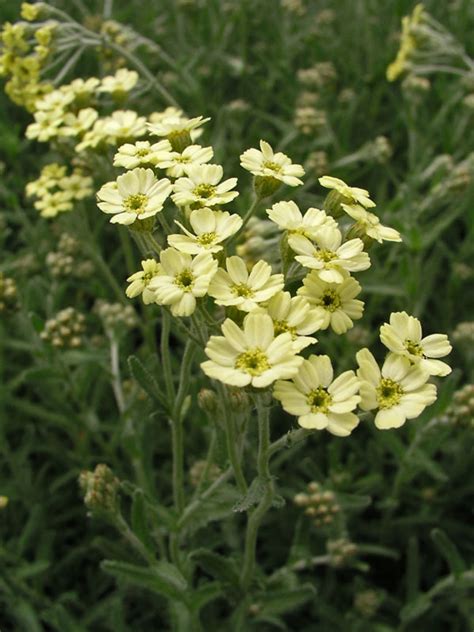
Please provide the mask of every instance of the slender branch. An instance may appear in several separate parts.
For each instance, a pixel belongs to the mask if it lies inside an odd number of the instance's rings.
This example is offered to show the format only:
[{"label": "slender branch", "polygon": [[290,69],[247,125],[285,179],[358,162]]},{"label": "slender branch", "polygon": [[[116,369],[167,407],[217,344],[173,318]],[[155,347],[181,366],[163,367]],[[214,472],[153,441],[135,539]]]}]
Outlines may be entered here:
[{"label": "slender branch", "polygon": [[241,457],[239,453],[235,423],[229,404],[226,390],[222,383],[218,382],[217,387],[219,392],[221,405],[225,428],[227,451],[234,475],[239,491],[244,495],[247,491],[247,483],[242,470]]},{"label": "slender branch", "polygon": [[163,308],[162,311],[161,334],[160,353],[161,351],[161,360],[163,368],[163,373],[167,397],[170,408],[175,399],[175,391],[172,374],[170,352],[169,345],[170,325],[171,327],[170,319],[170,315],[167,310]]},{"label": "slender branch", "polygon": [[237,239],[242,233],[250,219],[253,215],[257,207],[261,200],[262,199],[256,196],[255,197],[250,207],[247,211],[243,218],[243,222],[241,228],[227,241],[226,246],[227,248],[234,243]]},{"label": "slender branch", "polygon": [[120,373],[119,356],[119,346],[117,341],[114,337],[110,337],[110,359],[112,379],[112,386],[118,409],[121,414],[125,411],[126,406],[125,404]]}]

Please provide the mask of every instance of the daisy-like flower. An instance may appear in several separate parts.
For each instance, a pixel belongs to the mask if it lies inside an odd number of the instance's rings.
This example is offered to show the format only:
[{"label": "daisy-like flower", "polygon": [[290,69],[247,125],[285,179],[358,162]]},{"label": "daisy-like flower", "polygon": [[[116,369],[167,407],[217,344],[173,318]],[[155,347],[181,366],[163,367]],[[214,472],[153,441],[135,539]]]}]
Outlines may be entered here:
[{"label": "daisy-like flower", "polygon": [[292,163],[290,158],[281,152],[274,153],[272,148],[266,141],[260,140],[260,151],[254,148],[248,149],[240,156],[241,162],[241,166],[256,176],[255,188],[261,197],[266,197],[275,191],[282,183],[292,186],[297,186],[304,183],[298,178],[304,175],[304,169],[301,165]]},{"label": "daisy-like flower", "polygon": [[358,238],[350,240],[341,245],[342,235],[338,228],[321,228],[314,238],[315,244],[301,234],[290,235],[288,241],[290,246],[298,255],[294,258],[305,267],[316,270],[320,279],[328,283],[341,283],[347,277],[349,272],[367,270],[370,266],[370,259],[367,253],[363,251],[364,246],[362,240]]},{"label": "daisy-like flower", "polygon": [[160,265],[155,259],[146,259],[141,262],[142,270],[138,271],[127,278],[127,282],[131,284],[126,289],[126,297],[133,298],[141,294],[142,298],[144,304],[150,304],[156,302],[156,296],[154,290],[149,289],[149,283],[160,273]]},{"label": "daisy-like flower", "polygon": [[274,397],[280,401],[285,411],[298,417],[299,425],[307,429],[326,429],[333,434],[339,436],[348,436],[359,423],[359,417],[353,412],[361,399],[358,393],[360,382],[352,370],[346,371],[335,379],[333,369],[330,358],[326,355],[319,356],[311,355],[308,360],[304,360],[296,376],[290,381],[278,381],[274,388]]},{"label": "daisy-like flower", "polygon": [[90,129],[98,118],[98,112],[92,108],[84,108],[76,114],[70,113],[65,114],[63,126],[59,129],[59,134],[63,136],[78,136],[84,133]]},{"label": "daisy-like flower", "polygon": [[301,296],[291,297],[290,292],[282,291],[274,295],[268,303],[265,310],[273,321],[275,335],[287,332],[291,334],[295,347],[298,352],[305,348],[309,345],[317,342],[317,339],[308,335],[320,329],[323,319],[310,305],[306,299]]},{"label": "daisy-like flower", "polygon": [[117,167],[123,167],[127,169],[133,169],[137,167],[151,165],[156,166],[158,162],[165,160],[171,151],[171,145],[166,139],[153,144],[148,141],[138,141],[134,144],[126,143],[120,146],[114,157],[113,165]]},{"label": "daisy-like flower", "polygon": [[200,365],[207,376],[233,386],[242,387],[250,385],[256,388],[265,388],[278,379],[287,379],[294,376],[303,361],[302,357],[296,355],[296,351],[290,334],[286,333],[275,336],[271,317],[265,314],[256,313],[245,316],[242,330],[232,319],[226,319],[221,328],[224,336],[211,336],[205,349],[205,353],[209,359]]},{"label": "daisy-like flower", "polygon": [[238,191],[230,191],[236,186],[237,178],[231,178],[224,181],[220,182],[223,176],[223,168],[219,165],[207,165],[190,165],[187,169],[187,177],[179,178],[174,184],[172,198],[177,206],[183,206],[192,205],[197,208],[200,207],[209,207],[228,203],[238,196]]},{"label": "daisy-like flower", "polygon": [[155,292],[155,299],[158,304],[170,306],[172,315],[180,317],[190,316],[196,308],[196,298],[203,297],[208,290],[209,284],[217,269],[217,261],[208,253],[202,253],[193,258],[187,254],[179,252],[171,247],[161,252],[160,259],[160,271],[150,282],[149,289]]},{"label": "daisy-like flower", "polygon": [[81,78],[74,79],[71,83],[63,86],[61,86],[61,90],[66,93],[72,93],[75,99],[81,102],[89,100],[95,93],[100,84],[100,80],[94,76],[85,80]]},{"label": "daisy-like flower", "polygon": [[170,177],[177,178],[187,175],[187,171],[190,165],[199,165],[207,163],[213,158],[213,151],[212,147],[202,147],[199,145],[189,145],[181,152],[171,152],[157,163],[158,168],[167,170],[166,175]]},{"label": "daisy-like flower", "polygon": [[311,271],[303,281],[303,286],[298,289],[297,294],[305,297],[312,307],[316,308],[316,314],[323,319],[320,329],[326,329],[330,326],[338,334],[342,334],[353,327],[353,321],[361,318],[365,303],[355,298],[361,292],[361,285],[351,277],[346,278],[342,283],[327,283],[321,280],[317,271]]},{"label": "daisy-like flower", "polygon": [[360,234],[365,235],[379,242],[385,241],[402,242],[401,234],[395,229],[382,225],[378,217],[374,214],[368,211],[360,205],[350,205],[342,203],[341,205],[345,212],[357,222],[351,231],[355,234]]},{"label": "daisy-like flower", "polygon": [[104,77],[101,81],[101,85],[97,88],[97,92],[106,93],[110,93],[115,96],[120,96],[129,92],[134,88],[138,81],[139,77],[138,73],[121,67],[114,75]]},{"label": "daisy-like flower", "polygon": [[97,119],[92,128],[85,133],[80,143],[75,146],[75,152],[80,153],[88,149],[95,149],[103,143],[112,141],[111,140],[105,130],[105,119],[101,118]]},{"label": "daisy-like flower", "polygon": [[63,122],[64,114],[61,110],[39,110],[34,113],[35,122],[28,125],[25,135],[29,139],[35,139],[40,142],[46,142],[57,136],[59,132],[59,128]]},{"label": "daisy-like flower", "polygon": [[118,177],[116,181],[107,183],[98,191],[97,195],[99,208],[105,213],[112,214],[111,223],[117,223],[129,225],[138,220],[142,221],[155,215],[162,210],[164,202],[171,192],[171,182],[167,179],[158,180],[151,169],[136,168]]},{"label": "daisy-like flower", "polygon": [[324,187],[332,190],[325,202],[325,206],[334,207],[339,207],[341,203],[350,204],[359,204],[367,209],[375,206],[375,203],[370,199],[370,195],[367,190],[355,187],[351,187],[342,180],[331,176],[323,176],[319,179],[319,183]]},{"label": "daisy-like flower", "polygon": [[447,336],[443,334],[433,334],[423,338],[421,324],[418,319],[403,312],[397,312],[390,315],[390,323],[382,325],[380,329],[380,338],[383,344],[394,354],[408,358],[411,364],[419,367],[430,375],[439,376],[445,376],[451,373],[451,366],[436,358],[444,357],[453,350]]},{"label": "daisy-like flower", "polygon": [[148,128],[151,134],[167,138],[176,152],[182,152],[187,146],[191,144],[192,140],[191,136],[192,132],[211,119],[201,116],[189,119],[179,114],[173,114],[169,116],[163,116],[163,118],[153,123],[148,123]]},{"label": "daisy-like flower", "polygon": [[60,89],[54,90],[44,95],[35,102],[35,109],[41,111],[55,112],[60,111],[62,114],[72,102],[74,99],[74,94]]},{"label": "daisy-like flower", "polygon": [[146,133],[146,118],[138,115],[135,111],[129,110],[118,110],[113,113],[103,121],[103,132],[108,138],[108,143],[115,144],[120,139],[125,139],[138,138],[142,136]]},{"label": "daisy-like flower", "polygon": [[249,312],[257,308],[260,303],[267,301],[284,287],[284,278],[283,274],[272,275],[272,267],[262,259],[254,265],[250,273],[243,259],[237,256],[232,256],[226,259],[226,270],[219,268],[209,287],[209,295],[213,297],[218,305],[234,306],[243,311]]},{"label": "daisy-like flower", "polygon": [[69,176],[65,176],[59,179],[57,183],[62,190],[69,195],[71,199],[80,200],[84,199],[92,194],[94,189],[93,184],[93,177],[84,175],[80,170],[77,170]]},{"label": "daisy-like flower", "polygon": [[169,245],[182,252],[190,254],[197,254],[201,252],[206,252],[215,253],[223,250],[222,242],[224,241],[239,230],[243,221],[239,215],[221,211],[214,211],[208,208],[201,208],[191,212],[189,220],[194,233],[190,232],[180,223],[176,221],[185,234],[183,235],[178,234],[168,235],[168,241]]},{"label": "daisy-like flower", "polygon": [[364,410],[378,410],[375,417],[375,425],[380,429],[398,428],[404,424],[406,420],[418,417],[426,407],[436,401],[436,387],[432,384],[427,384],[429,375],[416,365],[412,365],[407,358],[390,353],[380,369],[370,351],[366,348],[359,351],[356,356],[359,366],[357,374],[361,381],[360,392],[361,398],[360,407]]},{"label": "daisy-like flower", "polygon": [[324,211],[314,208],[309,208],[303,216],[297,205],[292,201],[283,201],[275,204],[269,209],[265,210],[268,216],[279,228],[288,232],[288,235],[298,234],[313,239],[314,239],[322,227],[337,228],[337,224],[335,220],[327,215]]},{"label": "daisy-like flower", "polygon": [[71,201],[71,197],[67,192],[60,190],[52,193],[48,192],[40,199],[34,202],[34,207],[39,211],[41,216],[46,218],[50,218],[54,217],[60,213],[69,211],[73,209],[73,205]]}]

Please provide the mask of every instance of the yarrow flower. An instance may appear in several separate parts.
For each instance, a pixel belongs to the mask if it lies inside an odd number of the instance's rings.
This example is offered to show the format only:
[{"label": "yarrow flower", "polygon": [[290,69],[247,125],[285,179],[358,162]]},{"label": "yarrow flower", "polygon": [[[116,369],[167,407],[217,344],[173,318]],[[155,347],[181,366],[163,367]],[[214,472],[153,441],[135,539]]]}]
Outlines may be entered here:
[{"label": "yarrow flower", "polygon": [[59,134],[63,136],[78,136],[84,133],[92,127],[98,117],[98,112],[92,108],[85,108],[80,110],[77,114],[69,113],[65,114],[64,119],[64,125],[59,129]]},{"label": "yarrow flower", "polygon": [[284,410],[298,417],[299,426],[309,429],[326,429],[333,434],[339,436],[348,436],[359,423],[359,418],[353,411],[361,399],[358,393],[360,382],[352,370],[346,371],[335,379],[330,358],[326,355],[319,356],[311,355],[308,360],[304,360],[296,376],[290,381],[277,381],[274,388],[274,397],[280,401]]},{"label": "yarrow flower", "polygon": [[156,302],[155,291],[148,288],[150,283],[159,273],[161,268],[159,262],[153,259],[146,259],[141,262],[142,270],[133,274],[127,278],[127,282],[131,284],[126,289],[126,297],[133,298],[141,294],[144,305]]},{"label": "yarrow flower", "polygon": [[384,241],[402,242],[401,234],[395,229],[382,225],[379,218],[374,214],[368,211],[360,205],[350,205],[342,203],[341,205],[345,212],[357,222],[351,229],[351,234],[364,236],[364,234],[380,243]]},{"label": "yarrow flower", "polygon": [[57,136],[59,128],[63,122],[63,113],[60,111],[51,110],[45,111],[39,110],[34,114],[35,122],[28,125],[25,135],[29,139],[35,139],[40,142],[46,142]]},{"label": "yarrow flower", "polygon": [[148,288],[155,292],[156,300],[158,304],[170,306],[172,315],[180,317],[190,316],[196,308],[196,299],[204,296],[208,290],[209,284],[217,269],[217,263],[209,253],[202,253],[193,258],[187,254],[179,252],[173,248],[169,248],[162,251],[160,255],[160,271],[150,282]]},{"label": "yarrow flower", "polygon": [[191,205],[196,208],[201,207],[209,207],[222,204],[226,204],[234,199],[239,195],[237,191],[230,191],[237,185],[237,178],[231,178],[224,181],[220,182],[223,176],[223,168],[219,165],[190,165],[187,170],[187,177],[180,178],[174,183],[172,199],[177,206],[186,206]]},{"label": "yarrow flower", "polygon": [[366,208],[370,208],[375,206],[375,202],[370,199],[370,195],[367,190],[355,187],[351,187],[342,180],[331,176],[322,176],[319,180],[320,185],[331,190],[324,202],[324,209],[336,217],[343,214],[342,203],[353,205],[358,204]]},{"label": "yarrow flower", "polygon": [[213,158],[214,153],[212,147],[202,147],[199,145],[189,145],[181,152],[171,151],[157,163],[158,168],[162,169],[166,169],[166,175],[174,178],[178,178],[186,175],[190,165],[199,165],[207,163]]},{"label": "yarrow flower", "polygon": [[107,142],[114,144],[119,140],[138,138],[142,136],[146,133],[146,118],[138,115],[134,110],[119,110],[112,113],[110,117],[105,118],[102,122],[103,126],[103,132],[107,138]]},{"label": "yarrow flower", "polygon": [[349,276],[349,272],[367,270],[370,266],[370,259],[367,253],[363,251],[364,246],[362,240],[358,238],[350,240],[341,245],[342,239],[342,233],[336,228],[322,228],[313,239],[315,244],[302,235],[290,235],[288,241],[291,248],[297,253],[296,260],[305,267],[316,270],[320,279],[328,283],[340,283]]},{"label": "yarrow flower", "polygon": [[266,141],[260,140],[260,151],[254,148],[246,150],[240,157],[242,167],[256,176],[255,187],[257,193],[262,197],[266,197],[272,193],[283,183],[292,186],[297,186],[304,183],[298,178],[304,175],[304,169],[301,165],[292,163],[290,158],[281,152],[274,153],[272,148]]},{"label": "yarrow flower", "polygon": [[155,120],[157,122],[148,123],[148,128],[150,133],[158,136],[167,138],[170,142],[174,151],[181,152],[192,142],[192,138],[191,133],[211,119],[200,116],[189,119],[185,117],[179,112],[174,110],[172,114],[168,116],[164,115],[161,119]]},{"label": "yarrow flower", "polygon": [[436,387],[432,384],[427,384],[429,374],[410,362],[407,358],[390,353],[380,369],[369,349],[361,349],[356,356],[359,367],[357,374],[361,381],[360,392],[361,398],[360,407],[364,410],[377,410],[375,417],[375,425],[380,429],[398,428],[404,424],[406,420],[418,417],[426,407],[436,401]]},{"label": "yarrow flower", "polygon": [[412,365],[416,365],[430,375],[439,376],[445,376],[451,373],[451,367],[437,358],[448,355],[452,349],[447,336],[443,334],[433,334],[422,338],[422,329],[420,321],[404,312],[397,312],[390,315],[390,323],[382,325],[380,329],[380,338],[383,344],[393,353],[407,358]]},{"label": "yarrow flower", "polygon": [[97,89],[97,92],[110,93],[115,97],[124,95],[132,90],[138,82],[139,76],[137,72],[122,68],[115,73],[115,75],[103,77],[100,85]]},{"label": "yarrow flower", "polygon": [[176,221],[185,234],[183,235],[178,234],[168,235],[168,241],[169,245],[182,252],[193,254],[197,254],[201,252],[206,252],[215,253],[223,250],[222,242],[223,242],[238,231],[242,225],[243,220],[239,215],[221,211],[214,211],[208,208],[201,208],[191,212],[189,219],[190,224],[195,234],[186,229],[182,224]]},{"label": "yarrow flower", "polygon": [[351,277],[346,278],[342,283],[327,283],[321,280],[317,271],[311,271],[303,281],[303,286],[298,289],[297,294],[305,297],[311,306],[315,307],[317,316],[322,319],[321,329],[326,329],[330,326],[338,334],[343,334],[353,326],[353,320],[359,320],[362,316],[364,305],[363,301],[354,298],[361,292],[361,285]]},{"label": "yarrow flower", "polygon": [[255,313],[245,316],[242,330],[232,319],[226,319],[221,327],[223,336],[211,336],[205,349],[205,353],[209,359],[201,364],[201,368],[207,376],[233,386],[241,387],[251,385],[256,388],[265,388],[278,379],[287,379],[294,376],[303,361],[302,357],[296,354],[291,335],[285,332],[275,337],[271,317],[265,314]]},{"label": "yarrow flower", "polygon": [[296,350],[300,351],[309,345],[317,342],[317,339],[309,335],[320,329],[323,319],[309,303],[303,296],[291,297],[290,292],[280,291],[271,298],[265,308],[261,308],[272,318],[275,335],[287,332],[291,334]]},{"label": "yarrow flower", "polygon": [[133,169],[142,166],[156,166],[159,162],[164,160],[168,156],[171,151],[171,146],[168,140],[163,140],[153,144],[148,141],[138,141],[133,144],[129,143],[125,143],[119,147],[114,157],[113,165],[117,167],[123,167],[126,169]]},{"label": "yarrow flower", "polygon": [[97,194],[99,208],[105,213],[112,214],[111,223],[118,223],[128,225],[133,224],[136,220],[142,221],[155,215],[162,210],[164,202],[171,192],[171,184],[168,179],[158,180],[151,169],[136,168],[118,177],[116,181],[107,183],[101,188]]},{"label": "yarrow flower", "polygon": [[297,205],[292,201],[283,201],[275,204],[269,209],[266,212],[269,218],[282,230],[286,230],[288,235],[299,234],[314,240],[321,228],[326,227],[333,228],[337,228],[337,222],[322,210],[314,208],[309,208],[303,216]]},{"label": "yarrow flower", "polygon": [[231,256],[226,259],[226,270],[219,268],[209,287],[209,295],[213,297],[218,305],[234,306],[243,311],[249,312],[257,308],[259,304],[268,300],[275,294],[284,288],[284,274],[272,274],[272,269],[270,265],[262,260],[255,264],[250,273],[243,259],[237,256]]}]

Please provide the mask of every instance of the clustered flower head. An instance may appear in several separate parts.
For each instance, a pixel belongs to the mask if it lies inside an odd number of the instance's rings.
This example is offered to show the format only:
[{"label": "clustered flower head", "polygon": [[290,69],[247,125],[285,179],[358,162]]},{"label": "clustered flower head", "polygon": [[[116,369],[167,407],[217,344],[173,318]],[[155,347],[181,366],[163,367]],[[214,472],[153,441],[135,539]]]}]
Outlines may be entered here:
[{"label": "clustered flower head", "polygon": [[57,348],[72,349],[82,347],[84,340],[83,338],[85,330],[85,316],[72,307],[68,307],[58,312],[55,317],[47,320],[40,335],[41,339],[46,342]]},{"label": "clustered flower head", "polygon": [[7,277],[2,273],[0,271],[0,313],[14,312],[18,305],[17,287],[13,278]]},{"label": "clustered flower head", "polygon": [[326,526],[332,524],[336,515],[340,512],[340,507],[333,492],[329,490],[323,490],[318,482],[312,480],[307,486],[307,492],[302,492],[295,495],[293,501],[296,505],[304,510],[305,515],[313,519],[313,524],[317,527]]},{"label": "clustered flower head", "polygon": [[98,464],[93,471],[82,471],[79,477],[79,483],[80,489],[84,497],[84,503],[89,510],[94,513],[107,514],[115,514],[118,510],[118,494],[120,482],[114,475],[111,469],[106,464]]},{"label": "clustered flower head", "polygon": [[222,166],[211,162],[213,149],[195,144],[193,136],[206,120],[202,116],[189,119],[172,108],[149,117],[149,132],[161,138],[155,145],[144,139],[119,147],[113,163],[126,171],[101,187],[97,195],[99,209],[113,216],[111,220],[139,230],[150,255],[141,261],[141,268],[128,277],[127,297],[141,297],[145,305],[158,304],[177,318],[191,318],[191,334],[201,339],[204,334],[198,322],[210,324],[210,305],[217,316],[204,351],[208,358],[200,365],[207,376],[238,389],[271,390],[276,401],[307,430],[324,430],[341,437],[350,435],[360,422],[359,410],[373,411],[377,428],[397,427],[420,414],[436,397],[436,387],[428,382],[430,375],[446,375],[451,369],[439,359],[450,351],[446,335],[436,334],[422,338],[420,321],[406,314],[393,314],[381,331],[381,340],[390,350],[381,370],[368,349],[359,350],[357,374],[353,369],[336,374],[330,356],[314,351],[321,333],[331,329],[337,335],[346,334],[363,315],[362,286],[353,275],[367,270],[371,264],[367,249],[373,242],[402,241],[397,230],[384,226],[372,209],[376,206],[367,190],[351,186],[334,176],[322,176],[319,183],[330,190],[321,208],[300,208],[293,200],[277,201],[263,209],[268,219],[250,217],[255,208],[284,184],[294,187],[302,184],[303,168],[262,140],[259,149],[247,149],[241,156],[241,166],[255,175],[255,201],[246,217],[221,207],[232,203],[238,195],[236,178],[225,178]]}]

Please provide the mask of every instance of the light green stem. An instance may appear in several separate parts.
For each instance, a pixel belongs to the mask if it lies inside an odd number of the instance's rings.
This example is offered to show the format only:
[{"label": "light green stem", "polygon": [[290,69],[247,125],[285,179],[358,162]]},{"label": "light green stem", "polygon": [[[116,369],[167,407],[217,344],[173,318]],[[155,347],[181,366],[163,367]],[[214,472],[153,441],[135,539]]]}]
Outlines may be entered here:
[{"label": "light green stem", "polygon": [[241,457],[239,453],[235,423],[232,413],[231,414],[226,388],[219,382],[217,387],[219,392],[225,427],[226,441],[228,455],[239,491],[244,495],[247,491],[247,483],[242,470]]},{"label": "light green stem", "polygon": [[169,345],[170,325],[171,327],[170,316],[166,309],[162,308],[161,335],[161,341],[160,346],[161,358],[167,398],[170,408],[175,400],[175,391],[172,374],[170,352]]},{"label": "light green stem", "polygon": [[261,199],[256,196],[253,201],[250,207],[247,211],[243,218],[243,222],[241,228],[227,241],[226,246],[227,248],[234,243],[237,239],[242,233],[250,219],[254,214]]},{"label": "light green stem", "polygon": [[269,423],[269,408],[265,403],[262,395],[257,395],[255,398],[258,416],[258,420],[259,442],[257,460],[257,469],[258,475],[265,484],[265,490],[262,498],[254,511],[249,515],[245,539],[245,546],[244,559],[241,577],[241,584],[243,589],[247,591],[251,583],[253,577],[256,560],[256,548],[259,529],[264,516],[271,506],[273,498],[274,492],[273,482],[270,474],[269,465],[270,432]]}]

